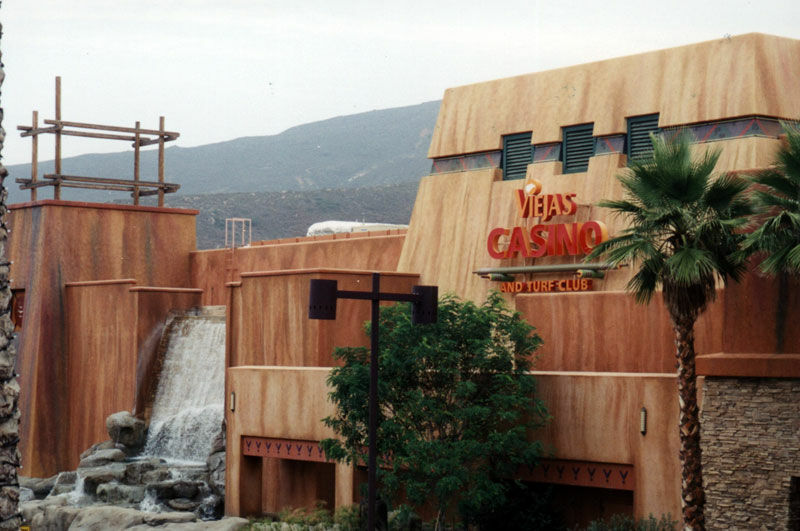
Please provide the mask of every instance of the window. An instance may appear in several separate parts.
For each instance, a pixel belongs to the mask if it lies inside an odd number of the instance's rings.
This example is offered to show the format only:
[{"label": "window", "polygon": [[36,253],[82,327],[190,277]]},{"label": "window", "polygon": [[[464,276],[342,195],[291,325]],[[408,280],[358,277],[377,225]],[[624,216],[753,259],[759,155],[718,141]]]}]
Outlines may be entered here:
[{"label": "window", "polygon": [[531,132],[514,134],[503,136],[503,160],[502,164],[504,180],[524,179],[526,175],[527,167],[532,161],[532,154],[533,148],[531,144],[532,136]]},{"label": "window", "polygon": [[584,172],[588,169],[589,159],[594,153],[593,123],[590,123],[563,128],[563,142],[562,151],[563,173],[567,173]]},{"label": "window", "polygon": [[659,114],[646,115],[628,118],[627,146],[626,152],[628,156],[628,160],[642,160],[650,157],[653,151],[650,133],[656,134],[660,131],[658,124]]}]

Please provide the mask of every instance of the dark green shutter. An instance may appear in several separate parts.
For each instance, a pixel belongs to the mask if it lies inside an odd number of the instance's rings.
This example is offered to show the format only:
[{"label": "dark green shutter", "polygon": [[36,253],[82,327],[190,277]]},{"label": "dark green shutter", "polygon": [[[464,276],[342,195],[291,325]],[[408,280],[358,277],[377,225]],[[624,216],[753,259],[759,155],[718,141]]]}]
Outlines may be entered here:
[{"label": "dark green shutter", "polygon": [[653,149],[650,134],[659,132],[658,124],[659,114],[650,115],[628,118],[627,153],[629,160],[639,160],[651,157]]},{"label": "dark green shutter", "polygon": [[563,128],[563,145],[562,149],[563,173],[585,172],[588,169],[589,159],[594,153],[593,123],[567,127]]},{"label": "dark green shutter", "polygon": [[532,136],[531,132],[514,134],[503,136],[503,180],[521,179],[525,178],[528,164],[532,162],[532,147],[531,142]]}]

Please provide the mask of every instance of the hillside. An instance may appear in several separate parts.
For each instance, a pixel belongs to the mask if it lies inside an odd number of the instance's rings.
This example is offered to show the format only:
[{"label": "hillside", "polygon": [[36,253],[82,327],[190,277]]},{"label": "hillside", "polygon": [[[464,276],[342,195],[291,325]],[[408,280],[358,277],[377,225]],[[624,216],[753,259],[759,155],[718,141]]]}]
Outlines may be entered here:
[{"label": "hillside", "polygon": [[223,247],[225,238],[225,219],[232,217],[250,218],[252,222],[252,235],[253,241],[305,235],[309,226],[316,222],[328,220],[342,220],[379,222],[408,224],[419,184],[416,180],[406,183],[351,189],[344,192],[340,189],[330,189],[307,191],[259,192],[167,196],[167,206],[179,208],[192,208],[200,211],[197,217],[197,248],[204,249]]},{"label": "hillside", "polygon": [[[334,188],[357,188],[417,181],[431,170],[427,152],[440,104],[436,101],[412,106],[374,111],[335,118],[294,127],[276,135],[239,138],[224,142],[188,148],[173,145],[166,149],[166,181],[182,184],[178,195],[196,196],[200,194],[220,193],[319,190]],[[132,178],[133,153],[132,149],[121,153],[83,155],[64,159],[62,165],[64,174],[121,178]],[[63,189],[63,199],[108,202],[125,199],[125,193]],[[29,192],[20,190],[13,180],[18,177],[29,178],[30,164],[8,166],[9,203],[28,200]],[[142,152],[142,180],[155,180],[157,150],[147,149]],[[40,173],[53,173],[53,161],[41,161]],[[39,197],[52,198],[52,189],[42,189]]]}]

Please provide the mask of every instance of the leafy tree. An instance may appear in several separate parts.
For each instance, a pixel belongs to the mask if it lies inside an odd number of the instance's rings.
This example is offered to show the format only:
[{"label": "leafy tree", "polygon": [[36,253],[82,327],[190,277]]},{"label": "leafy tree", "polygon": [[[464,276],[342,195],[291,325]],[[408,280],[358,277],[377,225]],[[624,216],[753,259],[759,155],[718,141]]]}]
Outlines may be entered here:
[{"label": "leafy tree", "polygon": [[763,223],[746,237],[743,247],[744,253],[762,255],[766,257],[759,266],[764,272],[774,275],[786,273],[800,276],[800,130],[795,126],[783,123],[787,136],[786,144],[779,149],[775,166],[758,174],[752,179],[759,186],[753,194],[754,202],[758,208],[764,215]]},{"label": "leafy tree", "polygon": [[[437,529],[442,526],[446,514],[456,509],[465,521],[505,503],[508,483],[521,465],[534,466],[542,452],[542,443],[528,441],[529,431],[543,425],[548,416],[544,405],[535,395],[535,379],[530,373],[532,355],[542,341],[518,313],[510,312],[499,293],[492,293],[481,307],[450,296],[440,299],[437,324],[412,325],[409,306],[405,304],[381,308],[381,319],[378,450],[380,489],[387,499],[400,492],[417,507],[432,501],[437,511]],[[345,364],[332,370],[328,382],[333,391],[329,394],[338,411],[323,421],[337,433],[342,440],[328,439],[322,443],[328,457],[345,462],[366,462],[368,414],[369,356],[365,348],[338,348],[334,355]]]},{"label": "leafy tree", "polygon": [[628,227],[617,236],[597,246],[586,260],[603,257],[612,264],[629,263],[638,269],[627,286],[639,303],[648,303],[659,286],[673,326],[678,364],[678,384],[680,411],[680,458],[682,466],[682,502],[684,527],[692,529],[704,529],[704,495],[702,481],[700,438],[696,383],[694,339],[694,323],[714,297],[717,280],[738,279],[745,268],[743,258],[737,253],[743,237],[737,230],[746,224],[750,211],[749,202],[743,193],[748,186],[745,181],[731,174],[712,177],[720,152],[707,152],[697,161],[692,160],[688,138],[681,135],[669,140],[652,136],[654,150],[651,158],[639,161],[634,160],[627,171],[618,177],[625,191],[625,199],[604,201],[599,205],[608,208],[628,221]]}]

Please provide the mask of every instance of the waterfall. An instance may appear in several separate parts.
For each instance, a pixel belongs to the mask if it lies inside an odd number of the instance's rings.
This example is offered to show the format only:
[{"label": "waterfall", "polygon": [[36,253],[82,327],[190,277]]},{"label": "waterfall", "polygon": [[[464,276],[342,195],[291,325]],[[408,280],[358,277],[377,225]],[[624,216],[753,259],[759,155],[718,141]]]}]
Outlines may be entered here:
[{"label": "waterfall", "polygon": [[170,460],[189,462],[204,462],[210,452],[213,440],[218,433],[224,416],[225,319],[215,315],[182,315],[174,317],[177,321],[166,327],[170,332],[152,411],[149,430],[143,454],[160,457]]}]

